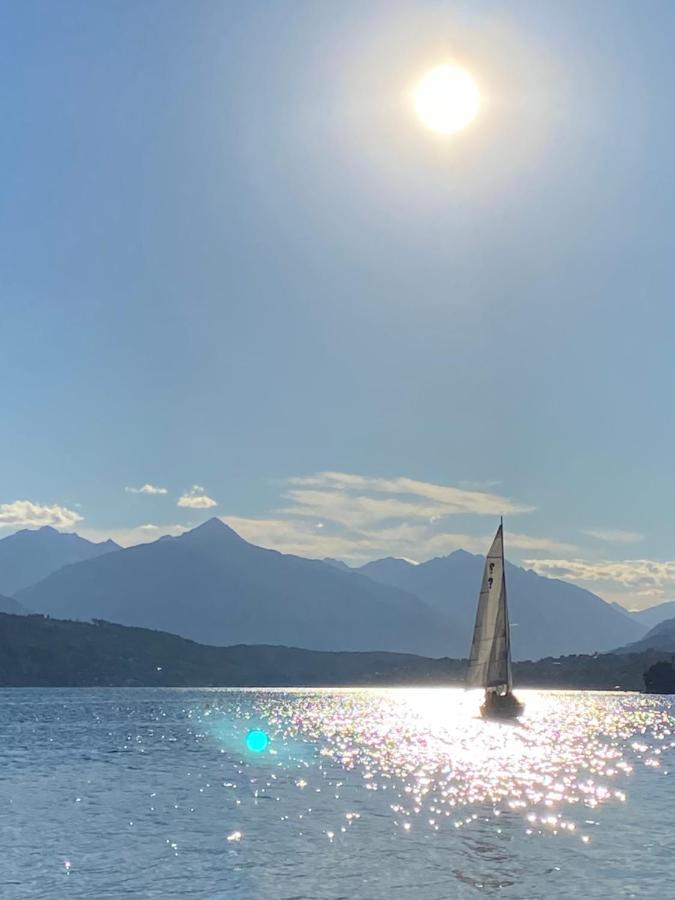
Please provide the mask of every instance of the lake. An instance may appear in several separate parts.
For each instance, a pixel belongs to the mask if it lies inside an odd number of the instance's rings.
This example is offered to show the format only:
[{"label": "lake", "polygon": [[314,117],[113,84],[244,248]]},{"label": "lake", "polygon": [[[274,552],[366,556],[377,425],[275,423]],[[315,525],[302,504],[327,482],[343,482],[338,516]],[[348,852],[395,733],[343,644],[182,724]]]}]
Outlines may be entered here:
[{"label": "lake", "polygon": [[519,725],[487,723],[476,718],[481,695],[453,689],[304,690],[150,689],[15,689],[0,691],[0,896],[5,900],[24,898],[211,898],[221,900],[379,900],[385,898],[440,900],[497,896],[529,900],[552,898],[669,897],[675,880],[675,778],[675,717],[671,699],[637,694],[521,691],[527,710]]}]

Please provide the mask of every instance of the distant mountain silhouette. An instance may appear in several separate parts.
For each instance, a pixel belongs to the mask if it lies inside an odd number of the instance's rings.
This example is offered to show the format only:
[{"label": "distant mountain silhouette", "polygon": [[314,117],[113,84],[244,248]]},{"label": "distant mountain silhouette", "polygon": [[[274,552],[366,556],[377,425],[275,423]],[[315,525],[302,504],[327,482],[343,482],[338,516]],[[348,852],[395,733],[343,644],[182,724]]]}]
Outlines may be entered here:
[{"label": "distant mountain silhouette", "polygon": [[[438,656],[466,657],[470,643],[484,558],[461,551],[417,565],[403,559],[387,558],[353,569],[330,560],[311,560],[257,547],[244,540],[217,517],[185,534],[91,558],[60,569],[14,595],[25,608],[56,617],[85,620],[98,619],[169,631],[198,641],[216,644],[282,644],[321,650],[384,650]],[[628,614],[616,609],[592,593],[562,581],[545,578],[507,563],[507,574],[514,659],[600,652],[640,639],[646,630]]]},{"label": "distant mountain silhouette", "polygon": [[667,601],[646,609],[634,611],[630,613],[633,618],[648,628],[652,628],[662,622],[675,616],[675,601]]},{"label": "distant mountain silhouette", "polygon": [[391,557],[386,557],[365,564],[357,570],[373,579],[382,583],[396,584],[400,581],[404,581],[409,577],[410,571],[414,569],[415,565],[407,560],[401,558]]},{"label": "distant mountain silhouette", "polygon": [[[572,653],[590,653],[607,650],[642,636],[644,627],[590,592],[569,583],[540,576],[507,562],[506,567],[513,654],[515,659],[535,659]],[[369,563],[357,570],[372,578],[415,594],[422,600],[451,616],[455,626],[448,652],[452,655],[465,655],[471,638],[484,557],[459,550],[445,557],[441,557],[416,565],[401,559],[388,558]]]},{"label": "distant mountain silhouette", "polygon": [[345,571],[332,565],[257,547],[245,541],[219,519],[213,519],[185,534],[118,551],[63,568],[16,595],[26,608],[56,617],[85,620],[104,619],[118,623],[160,629],[210,644],[272,643],[328,650],[387,650],[446,655],[453,638],[450,618],[403,590],[378,583],[352,570]]},{"label": "distant mountain silhouette", "polygon": [[13,598],[0,595],[0,613],[21,614],[25,613],[24,608]]},{"label": "distant mountain silhouette", "polygon": [[645,634],[641,639],[630,643],[620,648],[614,652],[621,653],[640,653],[651,650],[669,653],[675,653],[675,618],[671,618],[659,623]]},{"label": "distant mountain silhouette", "polygon": [[329,557],[325,557],[322,561],[327,564],[342,570],[352,571],[351,567],[349,566],[343,561]]},{"label": "distant mountain silhouette", "polygon": [[61,533],[48,525],[36,530],[24,529],[0,540],[0,594],[11,595],[22,589],[39,581],[48,575],[66,565],[105,554],[120,548],[117,544],[110,540],[100,543],[94,543],[85,539],[74,533]]}]

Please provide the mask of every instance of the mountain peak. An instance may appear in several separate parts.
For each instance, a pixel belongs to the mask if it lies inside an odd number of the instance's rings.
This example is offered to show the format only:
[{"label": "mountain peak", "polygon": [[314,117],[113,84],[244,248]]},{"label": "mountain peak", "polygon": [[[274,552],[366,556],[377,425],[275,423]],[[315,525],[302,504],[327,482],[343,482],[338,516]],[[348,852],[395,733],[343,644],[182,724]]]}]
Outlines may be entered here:
[{"label": "mountain peak", "polygon": [[213,517],[185,533],[185,536],[189,535],[201,537],[202,538],[225,539],[229,538],[244,542],[240,535],[218,517]]},{"label": "mountain peak", "polygon": [[20,530],[0,540],[0,594],[10,596],[46,577],[60,568],[117,550],[119,546],[112,541],[94,543],[73,532],[60,531],[48,525],[37,528]]}]

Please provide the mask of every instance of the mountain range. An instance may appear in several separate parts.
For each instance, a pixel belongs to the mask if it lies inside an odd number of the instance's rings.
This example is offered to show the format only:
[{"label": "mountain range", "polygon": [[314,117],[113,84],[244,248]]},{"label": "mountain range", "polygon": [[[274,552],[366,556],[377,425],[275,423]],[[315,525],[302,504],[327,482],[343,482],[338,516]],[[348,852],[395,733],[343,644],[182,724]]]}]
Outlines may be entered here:
[{"label": "mountain range", "polygon": [[663,621],[675,617],[675,601],[666,601],[659,604],[642,610],[632,611],[629,614],[637,621],[648,628],[653,628]]},{"label": "mountain range", "polygon": [[660,622],[651,629],[640,639],[631,643],[617,651],[623,653],[640,653],[650,650],[675,654],[675,618],[670,618]]},{"label": "mountain range", "polygon": [[36,530],[23,529],[5,538],[0,541],[0,594],[11,595],[47,576],[63,566],[99,556],[120,549],[119,545],[112,540],[96,543],[89,541],[74,533],[61,533],[48,525]]},{"label": "mountain range", "polygon": [[[484,558],[461,551],[417,565],[401,559],[381,559],[356,569],[334,560],[312,560],[258,547],[240,537],[219,519],[213,519],[178,537],[164,537],[153,543],[120,550],[114,543],[76,545],[90,557],[69,563],[13,593],[15,598],[25,609],[59,618],[87,620],[102,619],[123,624],[164,630],[198,641],[214,644],[279,644],[321,650],[385,650],[435,656],[467,656]],[[609,650],[641,639],[646,627],[595,595],[576,586],[507,564],[514,658],[522,659]],[[42,529],[36,532],[21,532],[24,550],[29,534],[39,538],[36,546],[48,538],[76,537]],[[0,541],[0,559],[4,546],[11,538]],[[24,558],[24,580],[29,577]]]},{"label": "mountain range", "polygon": [[[591,653],[610,649],[619,645],[622,634],[631,633],[636,641],[644,632],[644,627],[591,592],[561,580],[549,579],[507,562],[506,571],[511,629],[512,652],[515,659],[539,658],[543,656],[558,656],[570,653]],[[475,596],[482,577],[484,557],[459,550],[447,556],[416,565],[404,559],[387,558],[368,563],[357,570],[373,579],[413,593],[435,609],[444,609],[458,626],[461,647],[467,648],[473,625]],[[461,652],[459,648],[453,647],[451,653]]]},{"label": "mountain range", "polygon": [[450,627],[447,617],[403,590],[383,585],[353,571],[344,571],[324,563],[257,547],[243,539],[216,517],[189,532],[94,558],[61,569],[16,595],[24,607],[55,617],[88,620],[93,618],[168,631],[197,641],[223,645],[242,643],[290,645],[323,650],[399,650],[443,656]]}]

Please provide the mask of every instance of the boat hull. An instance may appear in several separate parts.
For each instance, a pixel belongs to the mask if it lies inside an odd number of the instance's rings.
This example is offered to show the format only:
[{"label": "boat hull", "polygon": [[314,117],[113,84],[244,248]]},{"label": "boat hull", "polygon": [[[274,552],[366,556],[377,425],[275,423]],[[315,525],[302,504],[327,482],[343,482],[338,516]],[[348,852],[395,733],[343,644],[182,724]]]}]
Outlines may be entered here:
[{"label": "boat hull", "polygon": [[505,695],[492,694],[487,696],[485,701],[480,708],[480,714],[483,719],[500,720],[516,719],[524,713],[524,704],[517,700],[515,696],[509,693]]}]

